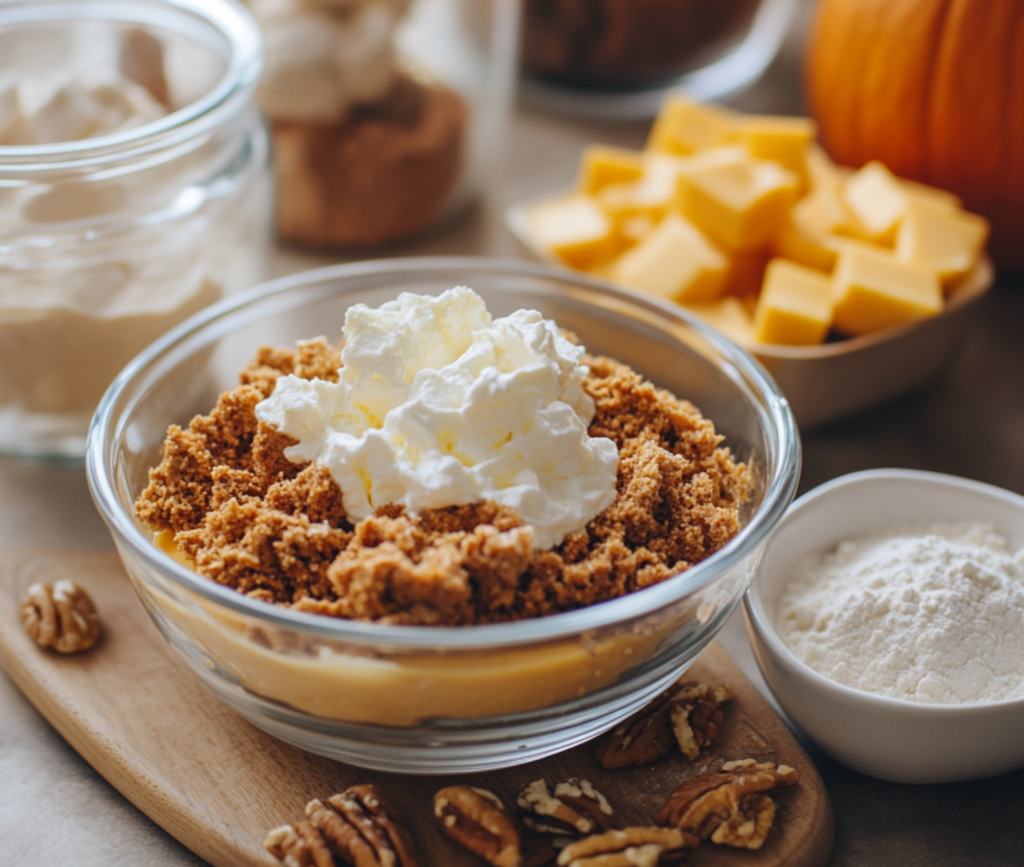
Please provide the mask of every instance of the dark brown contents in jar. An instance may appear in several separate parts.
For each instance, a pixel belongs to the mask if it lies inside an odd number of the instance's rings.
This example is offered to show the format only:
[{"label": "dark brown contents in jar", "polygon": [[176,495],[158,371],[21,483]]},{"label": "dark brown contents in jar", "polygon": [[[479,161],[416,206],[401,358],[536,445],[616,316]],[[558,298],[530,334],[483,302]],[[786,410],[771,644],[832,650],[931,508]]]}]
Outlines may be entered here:
[{"label": "dark brown contents in jar", "polygon": [[522,64],[527,74],[556,83],[579,86],[625,87],[655,84],[711,62],[748,32],[761,0],[525,0]]},{"label": "dark brown contents in jar", "polygon": [[277,181],[278,233],[284,240],[311,247],[356,247],[378,245],[406,238],[421,231],[436,219],[450,199],[462,166],[467,117],[464,102],[455,92],[436,84],[425,85],[403,76],[389,96],[379,102],[355,108],[343,122],[324,124],[272,121]]}]

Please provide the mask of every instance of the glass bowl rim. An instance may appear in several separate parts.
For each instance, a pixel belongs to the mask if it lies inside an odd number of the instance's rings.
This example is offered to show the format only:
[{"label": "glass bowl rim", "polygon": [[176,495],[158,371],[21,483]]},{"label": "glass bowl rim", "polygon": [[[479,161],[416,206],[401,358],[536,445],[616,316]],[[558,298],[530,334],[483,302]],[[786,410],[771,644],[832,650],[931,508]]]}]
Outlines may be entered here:
[{"label": "glass bowl rim", "polygon": [[[801,446],[796,423],[786,400],[763,367],[752,356],[673,304],[639,295],[567,269],[513,259],[465,256],[383,258],[336,265],[286,275],[225,299],[192,316],[149,346],[126,366],[104,394],[90,426],[85,457],[87,477],[93,500],[118,543],[151,569],[187,591],[250,618],[319,637],[363,645],[429,649],[435,651],[490,650],[549,642],[626,623],[652,614],[704,588],[758,548],[781,517],[796,491],[800,473]],[[438,273],[451,271],[486,272],[572,283],[696,332],[760,394],[771,442],[776,448],[777,469],[749,523],[724,547],[697,565],[642,590],[569,612],[505,623],[450,627],[385,625],[296,612],[259,602],[202,577],[172,560],[141,533],[128,513],[122,509],[113,486],[107,458],[113,459],[116,447],[110,437],[115,425],[114,409],[135,378],[181,341],[257,302],[322,283],[387,274]]]},{"label": "glass bowl rim", "polygon": [[[53,169],[99,163],[169,145],[166,135],[178,131],[188,139],[219,123],[221,116],[233,114],[248,103],[249,93],[255,86],[263,65],[263,41],[256,22],[238,0],[159,0],[166,10],[150,0],[104,0],[94,6],[125,10],[135,5],[140,11],[150,8],[158,11],[135,22],[153,24],[148,18],[163,14],[180,14],[196,16],[219,31],[231,46],[227,67],[215,86],[196,100],[154,121],[124,130],[81,140],[32,145],[0,146],[0,158],[10,163],[4,168],[22,171],[34,168]],[[0,0],[0,24],[43,24],[63,20],[104,20],[88,8],[91,0],[46,0],[46,4],[17,0]],[[82,8],[75,16],[64,19],[48,19],[38,13],[47,7]],[[131,23],[133,19],[123,17],[106,19],[112,22]],[[26,9],[18,15],[16,3]]]}]

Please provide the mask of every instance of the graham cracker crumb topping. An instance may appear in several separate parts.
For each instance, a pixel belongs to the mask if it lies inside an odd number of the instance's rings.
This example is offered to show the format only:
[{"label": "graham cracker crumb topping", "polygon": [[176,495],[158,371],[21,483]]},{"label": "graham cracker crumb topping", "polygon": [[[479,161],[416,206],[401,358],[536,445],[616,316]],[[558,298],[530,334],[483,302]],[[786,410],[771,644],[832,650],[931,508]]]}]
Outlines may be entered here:
[{"label": "graham cracker crumb topping", "polygon": [[754,491],[750,468],[735,461],[712,425],[693,405],[653,386],[625,365],[604,357],[585,357],[590,373],[583,385],[597,405],[589,435],[610,437],[619,449],[617,495],[613,504],[551,551],[533,550],[533,532],[513,509],[487,501],[409,514],[401,506],[386,506],[354,525],[347,517],[340,489],[324,467],[290,462],[283,451],[297,441],[255,418],[254,405],[272,393],[279,375],[337,380],[341,356],[322,339],[300,343],[295,350],[263,347],[240,376],[241,385],[222,394],[211,414],[194,418],[186,430],[172,425],[165,440],[163,457],[136,503],[136,515],[154,531],[168,531],[199,574],[251,597],[297,610],[363,621],[397,624],[458,625],[510,621],[567,611],[615,598],[661,581],[696,564],[725,545],[740,530],[738,508]]}]

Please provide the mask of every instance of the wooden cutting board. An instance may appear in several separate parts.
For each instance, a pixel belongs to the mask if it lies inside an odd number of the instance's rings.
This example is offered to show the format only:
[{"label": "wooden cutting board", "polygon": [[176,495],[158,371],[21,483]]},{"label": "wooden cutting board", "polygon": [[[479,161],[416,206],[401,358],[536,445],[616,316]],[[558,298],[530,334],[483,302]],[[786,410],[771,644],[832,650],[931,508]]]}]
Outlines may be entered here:
[{"label": "wooden cutting board", "polygon": [[[444,777],[404,776],[367,771],[309,754],[276,740],[243,720],[206,690],[177,657],[150,622],[115,554],[78,551],[0,549],[0,664],[40,712],[90,764],[148,816],[215,867],[268,867],[277,863],[264,852],[261,841],[269,828],[303,819],[303,804],[362,782],[380,785],[403,816],[424,852],[424,866],[479,867],[485,863],[451,843],[432,822],[432,794],[443,786],[459,782],[494,790],[508,805],[523,786],[543,776],[552,785],[568,776],[585,776],[606,794],[624,824],[648,824],[667,793],[696,770],[680,756],[638,768],[604,771],[595,761],[591,743],[534,763],[502,771]],[[694,678],[731,683],[736,698],[726,708],[725,730],[709,753],[729,759],[747,757],[794,765],[802,776],[798,786],[776,793],[776,822],[762,850],[748,851],[703,844],[691,856],[692,864],[710,867],[817,867],[828,862],[833,840],[832,808],[817,771],[784,725],[721,648],[713,643],[690,668]],[[105,630],[99,645],[83,655],[64,657],[37,647],[22,629],[18,615],[19,597],[32,582],[52,582],[69,577],[88,590],[96,602]]]}]

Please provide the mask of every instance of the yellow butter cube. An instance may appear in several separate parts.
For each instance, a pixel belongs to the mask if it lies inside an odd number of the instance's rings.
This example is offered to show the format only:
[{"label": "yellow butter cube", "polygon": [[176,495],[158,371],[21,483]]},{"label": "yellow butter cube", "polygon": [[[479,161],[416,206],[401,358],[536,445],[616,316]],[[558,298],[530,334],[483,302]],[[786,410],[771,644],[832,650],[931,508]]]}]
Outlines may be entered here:
[{"label": "yellow butter cube", "polygon": [[627,184],[639,180],[645,171],[642,154],[638,152],[616,147],[595,144],[587,147],[582,155],[578,188],[581,192],[592,195],[613,184]]},{"label": "yellow butter cube", "polygon": [[714,301],[721,293],[728,263],[726,257],[694,226],[675,214],[670,214],[636,246],[621,254],[612,264],[610,270],[614,279],[630,287],[681,303]]},{"label": "yellow butter cube", "polygon": [[709,105],[693,103],[675,94],[670,94],[666,99],[652,127],[646,146],[646,150],[670,154],[685,155],[736,140],[735,116],[732,112]]},{"label": "yellow butter cube", "polygon": [[831,271],[834,267],[838,249],[837,233],[849,234],[850,228],[856,225],[856,220],[843,203],[836,186],[829,182],[812,187],[811,191],[794,205],[774,241],[773,248],[776,255],[822,271]]},{"label": "yellow butter cube", "polygon": [[526,230],[533,244],[570,266],[579,269],[587,269],[617,253],[622,246],[612,222],[591,197],[580,194],[568,196],[539,203],[530,207],[526,214]]},{"label": "yellow butter cube", "polygon": [[808,148],[816,132],[816,126],[810,118],[764,115],[743,116],[738,122],[739,139],[755,158],[775,161],[802,179],[807,170],[806,159]]},{"label": "yellow butter cube", "polygon": [[686,308],[706,324],[741,346],[749,346],[754,342],[751,317],[744,303],[739,297],[729,295],[712,302],[686,304]]},{"label": "yellow butter cube", "polygon": [[989,224],[983,217],[924,199],[912,199],[898,232],[896,244],[896,258],[902,262],[914,264],[936,272],[942,280],[948,282],[966,273],[975,265],[988,236]]},{"label": "yellow butter cube", "polygon": [[816,143],[812,143],[808,146],[805,156],[808,183],[812,188],[825,187],[837,189],[854,173],[851,169],[837,164],[831,159],[821,146]]},{"label": "yellow butter cube", "polygon": [[637,243],[649,234],[659,222],[648,214],[637,214],[623,220],[619,226],[619,230],[624,239],[630,244]]},{"label": "yellow butter cube", "polygon": [[791,211],[790,217],[793,224],[806,234],[820,237],[824,237],[839,233],[845,229],[856,225],[856,218],[850,213],[836,189],[828,186],[821,186],[812,189],[810,193],[796,202]]},{"label": "yellow butter cube", "polygon": [[872,161],[851,176],[843,187],[843,202],[856,218],[858,225],[849,233],[878,243],[893,244],[898,224],[906,212],[908,197],[899,180],[880,162]]},{"label": "yellow butter cube", "polygon": [[898,261],[891,252],[858,243],[846,243],[841,249],[833,276],[834,310],[833,326],[837,329],[850,335],[859,335],[937,315],[943,308],[943,297],[939,278],[935,273]]},{"label": "yellow butter cube", "polygon": [[642,173],[639,179],[631,183],[617,183],[606,186],[596,194],[596,201],[605,213],[617,224],[639,215],[645,215],[655,220],[660,220],[674,202],[677,184],[684,160],[662,154],[645,154],[642,161]]},{"label": "yellow butter cube", "polygon": [[900,177],[899,182],[909,201],[924,201],[939,206],[944,206],[951,209],[962,209],[962,202],[957,195],[946,190]]},{"label": "yellow butter cube", "polygon": [[755,340],[762,343],[794,345],[817,345],[825,339],[832,320],[833,306],[832,282],[825,273],[781,259],[773,259],[768,265],[754,317],[753,332]]},{"label": "yellow butter cube", "polygon": [[684,172],[679,181],[677,203],[681,213],[709,234],[717,243],[730,252],[751,250],[768,245],[778,233],[796,197],[798,178],[775,163],[751,158],[695,168]]},{"label": "yellow butter cube", "polygon": [[599,205],[617,226],[622,226],[625,221],[638,216],[646,216],[658,222],[674,206],[680,177],[687,172],[703,167],[747,159],[746,151],[739,147],[721,147],[688,157],[680,157],[657,153],[644,153],[642,160],[642,175],[636,182],[611,184],[598,192],[595,198]]},{"label": "yellow butter cube", "polygon": [[805,231],[803,227],[794,221],[791,214],[790,219],[783,225],[773,244],[773,250],[776,256],[825,272],[831,272],[835,266],[839,245],[834,237]]}]

